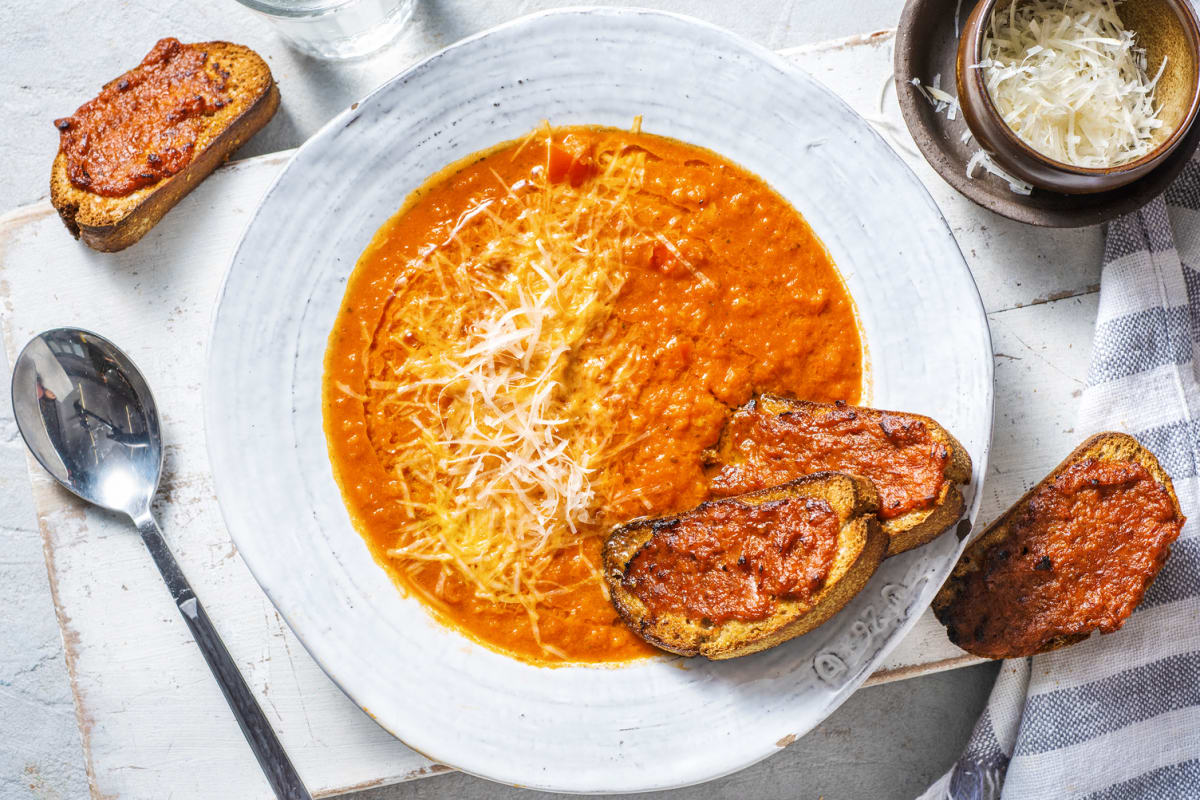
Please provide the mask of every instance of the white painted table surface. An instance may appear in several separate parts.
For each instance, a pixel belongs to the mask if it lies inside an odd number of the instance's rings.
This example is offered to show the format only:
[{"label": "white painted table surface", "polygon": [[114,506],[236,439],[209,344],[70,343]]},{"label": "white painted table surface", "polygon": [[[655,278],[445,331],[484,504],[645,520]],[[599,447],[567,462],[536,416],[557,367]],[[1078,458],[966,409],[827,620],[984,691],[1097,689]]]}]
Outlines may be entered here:
[{"label": "white painted table surface", "polygon": [[[429,764],[385,734],[335,690],[279,620],[228,542],[212,497],[200,425],[200,383],[211,303],[229,254],[260,193],[287,158],[282,154],[231,164],[209,179],[138,246],[114,257],[93,253],[69,240],[46,205],[15,211],[0,226],[0,294],[8,356],[35,331],[61,323],[95,327],[125,346],[146,372],[164,411],[168,471],[159,506],[168,538],[310,786],[325,793],[400,779],[429,769]],[[267,797],[266,788],[238,730],[135,536],[119,520],[85,510],[35,470],[34,491],[75,690],[87,769],[97,796],[172,797]],[[905,154],[949,219],[981,289],[991,324],[997,361],[996,427],[982,518],[994,516],[1073,446],[1075,401],[1086,371],[1100,261],[1100,231],[1039,231],[1002,220],[958,197],[918,158]],[[891,38],[887,34],[785,52],[868,116],[877,117],[880,91],[891,68]],[[890,678],[960,662],[937,624],[928,619],[892,654]],[[7,467],[0,476],[0,527],[22,531],[9,519],[28,512],[19,474]],[[18,779],[0,775],[0,787],[29,787],[31,797],[55,797],[68,782],[48,782],[32,760]],[[54,659],[43,643],[13,675],[33,673]],[[16,448],[10,419],[0,420],[0,439]],[[51,708],[60,716],[70,707],[64,690]],[[889,93],[885,114],[898,121],[894,99]],[[36,738],[34,714],[17,702]]]}]

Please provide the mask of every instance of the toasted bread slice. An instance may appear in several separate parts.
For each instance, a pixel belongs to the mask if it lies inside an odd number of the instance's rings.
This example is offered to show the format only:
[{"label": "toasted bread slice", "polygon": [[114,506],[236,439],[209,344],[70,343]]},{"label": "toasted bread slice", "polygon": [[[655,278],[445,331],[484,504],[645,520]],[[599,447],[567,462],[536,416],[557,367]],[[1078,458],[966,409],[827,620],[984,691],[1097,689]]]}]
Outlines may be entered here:
[{"label": "toasted bread slice", "polygon": [[[715,446],[704,454],[713,495],[735,494],[794,479],[808,472],[831,470],[860,475],[873,481],[881,496],[880,522],[889,540],[888,557],[932,541],[961,518],[965,501],[958,485],[970,482],[972,472],[971,459],[964,447],[935,420],[921,415],[799,400],[763,393],[735,411]],[[919,466],[942,483],[931,497],[912,497],[894,479],[894,470],[901,457],[920,460]],[[861,449],[870,448],[870,459],[829,449],[813,437],[819,426],[831,426],[822,434],[827,437],[844,436],[848,441],[856,436],[850,429],[860,425],[882,434],[879,442],[860,442]],[[920,445],[896,444],[911,432],[923,437]],[[899,513],[889,513],[889,504],[904,504]]]},{"label": "toasted bread slice", "polygon": [[[714,660],[732,658],[764,650],[812,630],[835,614],[865,585],[882,560],[888,543],[875,516],[879,498],[868,480],[836,473],[821,473],[779,486],[732,498],[711,501],[681,515],[656,519],[640,519],[615,528],[604,547],[604,574],[612,602],[628,626],[654,646],[683,655],[701,655]],[[724,523],[733,527],[725,531],[736,540],[744,534],[745,517],[766,504],[807,504],[812,500],[825,501],[821,513],[836,513],[837,531],[829,569],[807,598],[768,597],[773,610],[764,618],[746,620],[733,618],[718,622],[675,612],[655,614],[632,588],[630,580],[634,559],[658,537],[665,536],[682,521],[719,509]],[[747,565],[743,555],[738,557],[737,565]],[[806,539],[803,546],[816,546]]]},{"label": "toasted bread slice", "polygon": [[[1185,520],[1170,478],[1152,453],[1127,434],[1109,432],[1090,437],[970,544],[932,604],[935,615],[946,627],[951,642],[974,654],[991,658],[1014,658],[1043,653],[1087,639],[1095,629],[1106,633],[1118,629],[1137,606],[1165,562]],[[1120,507],[1135,515],[1105,522],[1107,510]],[[1064,506],[1057,498],[1070,497],[1075,505]]]},{"label": "toasted bread slice", "polygon": [[195,144],[190,161],[181,171],[121,196],[104,196],[79,188],[69,179],[66,155],[60,150],[53,162],[51,180],[51,201],[72,234],[93,249],[108,252],[118,251],[136,242],[166,214],[175,204],[271,119],[279,105],[279,92],[268,66],[258,54],[246,47],[226,42],[208,42],[183,46],[203,49],[208,55],[206,69],[220,69],[226,72],[231,101],[207,118]]}]

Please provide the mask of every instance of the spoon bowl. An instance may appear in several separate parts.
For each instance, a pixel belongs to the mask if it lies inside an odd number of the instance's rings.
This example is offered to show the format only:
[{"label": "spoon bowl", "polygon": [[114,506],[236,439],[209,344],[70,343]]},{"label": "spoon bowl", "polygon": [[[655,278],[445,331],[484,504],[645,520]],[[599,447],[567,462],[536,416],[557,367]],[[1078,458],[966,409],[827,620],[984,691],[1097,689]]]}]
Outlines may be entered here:
[{"label": "spoon bowl", "polygon": [[105,338],[79,329],[59,328],[42,333],[27,344],[15,363],[12,379],[13,408],[18,428],[37,461],[63,486],[90,503],[134,517],[148,508],[160,480],[163,455],[156,405],[144,377],[128,357]]}]

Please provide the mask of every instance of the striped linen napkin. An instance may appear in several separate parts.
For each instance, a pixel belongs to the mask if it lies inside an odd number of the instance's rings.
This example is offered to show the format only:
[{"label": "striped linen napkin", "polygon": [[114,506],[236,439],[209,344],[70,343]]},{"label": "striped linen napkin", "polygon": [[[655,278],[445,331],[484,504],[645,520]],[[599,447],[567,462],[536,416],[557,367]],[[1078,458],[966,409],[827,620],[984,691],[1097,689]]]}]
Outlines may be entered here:
[{"label": "striped linen napkin", "polygon": [[1165,566],[1138,609],[1120,630],[1055,652],[1004,663],[989,700],[959,761],[919,800],[991,800],[995,798],[1119,800],[1147,798],[1200,798],[1200,490],[1197,466],[1200,449],[1200,397],[1193,343],[1200,341],[1200,161],[1194,159],[1164,197],[1109,226],[1091,363],[1077,429],[1080,438],[1104,430],[1127,431],[1153,451],[1172,478],[1184,513],[1190,517]]}]

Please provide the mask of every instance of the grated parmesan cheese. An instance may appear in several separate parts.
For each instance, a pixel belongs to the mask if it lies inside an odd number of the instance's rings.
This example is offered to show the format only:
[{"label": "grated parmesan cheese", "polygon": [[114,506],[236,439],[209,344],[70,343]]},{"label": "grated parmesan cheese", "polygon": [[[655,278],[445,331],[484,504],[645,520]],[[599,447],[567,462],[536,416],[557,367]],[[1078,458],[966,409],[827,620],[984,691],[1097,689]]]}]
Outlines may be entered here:
[{"label": "grated parmesan cheese", "polygon": [[977,171],[981,168],[986,172],[995,176],[1007,182],[1011,191],[1016,194],[1027,196],[1031,195],[1033,187],[1000,168],[986,151],[978,150],[970,158],[966,167],[966,174],[969,179],[975,179]]},{"label": "grated parmesan cheese", "polygon": [[1112,167],[1134,161],[1152,152],[1167,132],[1155,106],[1155,88],[1166,66],[1166,58],[1153,78],[1148,77],[1145,51],[1137,46],[1134,33],[1126,29],[1117,13],[1115,0],[1014,0],[1007,7],[995,9],[984,41],[981,64],[989,94],[1003,119],[1024,142],[1053,160],[1084,168]]},{"label": "grated parmesan cheese", "polygon": [[[409,422],[381,455],[406,501],[407,520],[397,531],[397,544],[388,553],[415,572],[436,564],[442,585],[448,573],[456,573],[479,599],[524,606],[539,644],[537,605],[548,596],[569,589],[546,577],[555,555],[578,544],[580,528],[596,524],[601,499],[612,494],[603,469],[633,442],[614,441],[612,415],[601,396],[577,387],[624,385],[638,366],[631,353],[619,352],[578,362],[572,354],[607,313],[624,280],[626,245],[648,236],[629,215],[626,198],[642,186],[646,156],[639,150],[596,152],[597,174],[578,188],[549,180],[550,129],[521,145],[546,144],[548,162],[514,187],[500,182],[501,195],[475,204],[449,230],[445,240],[424,250],[406,272],[436,291],[414,291],[413,280],[398,280],[379,335],[394,373],[387,379],[372,379],[370,413]],[[547,656],[562,657],[552,646],[541,643]]]},{"label": "grated parmesan cheese", "polygon": [[953,121],[958,118],[959,103],[958,98],[941,88],[941,73],[937,73],[934,78],[932,83],[928,86],[923,85],[919,78],[913,78],[911,84],[933,105],[935,113],[946,112],[948,120]]},{"label": "grated parmesan cheese", "polygon": [[[1033,187],[1000,168],[986,151],[976,150],[968,161],[966,168],[967,178],[974,180],[981,167],[988,173],[1005,181],[1013,193],[1024,196],[1032,195]],[[933,84],[928,87],[924,86],[919,78],[913,78],[910,83],[933,105],[935,113],[946,112],[948,121],[956,120],[959,106],[958,98],[940,89],[941,73],[934,76]],[[969,144],[973,135],[968,127],[960,136],[962,143]]]}]

